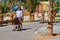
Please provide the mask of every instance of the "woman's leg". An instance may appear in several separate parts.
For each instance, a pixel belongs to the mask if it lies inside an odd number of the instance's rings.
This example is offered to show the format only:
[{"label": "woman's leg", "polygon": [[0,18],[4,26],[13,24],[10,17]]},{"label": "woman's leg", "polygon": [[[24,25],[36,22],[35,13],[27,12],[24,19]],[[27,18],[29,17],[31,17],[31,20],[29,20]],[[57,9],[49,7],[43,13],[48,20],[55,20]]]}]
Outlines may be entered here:
[{"label": "woman's leg", "polygon": [[22,25],[21,21],[19,21],[18,30],[19,31],[23,30],[22,29]]},{"label": "woman's leg", "polygon": [[22,24],[22,18],[19,19],[20,24],[20,28],[23,29]]},{"label": "woman's leg", "polygon": [[21,29],[23,29],[22,25],[22,21],[21,19],[20,24]]}]

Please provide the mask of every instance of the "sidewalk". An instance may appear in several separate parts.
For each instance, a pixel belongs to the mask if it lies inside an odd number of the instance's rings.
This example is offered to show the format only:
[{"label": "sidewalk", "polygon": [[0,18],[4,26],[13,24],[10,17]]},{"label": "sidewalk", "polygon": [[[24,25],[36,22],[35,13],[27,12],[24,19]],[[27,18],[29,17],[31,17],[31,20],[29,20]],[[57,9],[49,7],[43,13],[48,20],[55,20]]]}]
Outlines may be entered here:
[{"label": "sidewalk", "polygon": [[47,26],[45,27],[39,28],[35,31],[35,35],[34,35],[37,40],[60,40],[60,24],[59,26],[60,22],[59,24],[55,23],[57,24],[54,24],[53,29],[53,33],[57,35],[53,36],[48,36],[46,35],[47,31]]},{"label": "sidewalk", "polygon": [[14,25],[7,25],[9,24],[5,25],[1,25],[0,28],[0,40],[35,40],[33,33],[34,31],[37,27],[41,27],[40,23],[38,22],[31,22],[27,23],[23,23],[23,29],[24,29],[26,30],[18,31],[12,31],[14,27]]}]

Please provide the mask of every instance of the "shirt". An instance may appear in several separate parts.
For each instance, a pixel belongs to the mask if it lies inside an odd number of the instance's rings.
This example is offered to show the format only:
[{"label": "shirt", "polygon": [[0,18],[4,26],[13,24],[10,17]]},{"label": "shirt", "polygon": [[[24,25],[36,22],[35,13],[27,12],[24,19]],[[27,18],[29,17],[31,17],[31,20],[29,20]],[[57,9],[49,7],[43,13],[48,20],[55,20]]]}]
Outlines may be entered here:
[{"label": "shirt", "polygon": [[17,10],[16,13],[16,15],[18,18],[23,16],[23,14],[22,10]]}]

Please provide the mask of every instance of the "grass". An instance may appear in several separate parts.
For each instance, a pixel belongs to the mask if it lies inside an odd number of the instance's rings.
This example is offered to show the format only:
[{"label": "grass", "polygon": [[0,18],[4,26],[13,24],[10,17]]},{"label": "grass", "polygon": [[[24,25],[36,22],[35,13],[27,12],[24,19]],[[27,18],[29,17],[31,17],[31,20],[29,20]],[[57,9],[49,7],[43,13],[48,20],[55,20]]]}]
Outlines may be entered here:
[{"label": "grass", "polygon": [[60,14],[58,14],[60,13],[56,14],[55,20],[58,21],[60,21]]},{"label": "grass", "polygon": [[57,21],[60,21],[60,17],[55,17],[56,22]]}]

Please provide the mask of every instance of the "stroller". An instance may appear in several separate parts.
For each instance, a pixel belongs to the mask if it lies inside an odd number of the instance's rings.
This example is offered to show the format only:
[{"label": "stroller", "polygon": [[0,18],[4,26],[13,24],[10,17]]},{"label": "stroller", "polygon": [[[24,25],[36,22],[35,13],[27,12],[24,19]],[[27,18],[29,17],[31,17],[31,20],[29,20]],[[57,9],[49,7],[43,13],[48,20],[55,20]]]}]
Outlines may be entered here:
[{"label": "stroller", "polygon": [[21,31],[20,22],[18,18],[16,16],[13,20],[13,22],[15,26],[16,27],[12,30],[15,31]]}]

